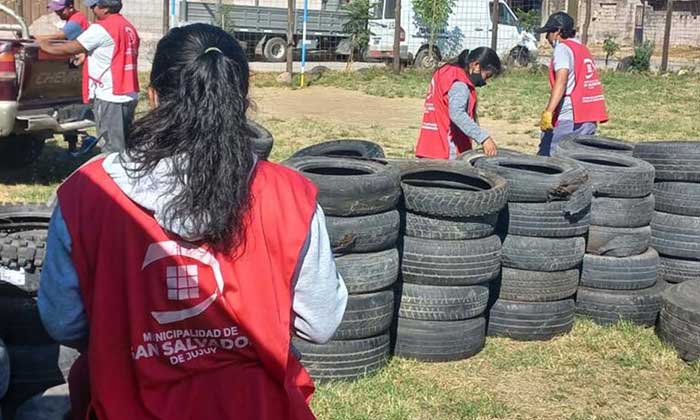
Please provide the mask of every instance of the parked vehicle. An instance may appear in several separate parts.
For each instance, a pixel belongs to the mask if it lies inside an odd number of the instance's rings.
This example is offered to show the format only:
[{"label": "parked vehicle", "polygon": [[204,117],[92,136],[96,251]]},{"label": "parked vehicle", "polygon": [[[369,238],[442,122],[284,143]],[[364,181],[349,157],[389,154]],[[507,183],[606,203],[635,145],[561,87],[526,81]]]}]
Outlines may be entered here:
[{"label": "parked vehicle", "polygon": [[0,12],[9,16],[17,23],[0,25],[0,30],[20,33],[16,39],[0,38],[0,169],[14,168],[28,165],[39,157],[46,139],[59,132],[70,142],[77,141],[77,132],[95,126],[91,106],[83,104],[81,91],[82,87],[82,72],[80,68],[72,65],[70,57],[49,55],[42,52],[35,41],[31,40],[26,23],[9,8],[0,4]]},{"label": "parked vehicle", "polygon": [[[434,54],[429,54],[429,31],[418,23],[412,7],[401,7],[401,36],[400,53],[401,59],[413,64],[419,68],[432,68],[441,60],[456,56],[464,49],[471,49],[483,46],[490,46],[493,26],[491,16],[493,0],[456,0],[446,27],[435,36]],[[537,41],[534,35],[524,30],[515,15],[506,3],[502,0],[499,4],[499,19],[497,45],[499,55],[506,58],[509,62],[524,65],[537,57]],[[373,34],[370,38],[367,57],[375,59],[388,59],[393,57],[393,48],[395,21],[395,0],[380,0],[375,9],[375,19],[370,20],[369,27]]]},{"label": "parked vehicle", "polygon": [[[233,4],[224,4],[219,11],[215,3],[205,3],[185,0],[183,13],[186,23],[200,23],[221,24],[239,40],[250,56],[263,57],[266,61],[277,62],[285,61],[288,47],[287,40],[287,29],[288,13],[286,0],[276,0],[266,1],[264,6],[260,5],[260,1],[233,0]],[[347,20],[347,14],[342,10],[345,0],[309,0],[307,27],[307,50],[312,54],[323,51],[329,51],[337,55],[350,55],[350,45],[347,34],[345,34],[343,28]],[[302,47],[303,9],[296,9],[293,29],[296,48]]]}]

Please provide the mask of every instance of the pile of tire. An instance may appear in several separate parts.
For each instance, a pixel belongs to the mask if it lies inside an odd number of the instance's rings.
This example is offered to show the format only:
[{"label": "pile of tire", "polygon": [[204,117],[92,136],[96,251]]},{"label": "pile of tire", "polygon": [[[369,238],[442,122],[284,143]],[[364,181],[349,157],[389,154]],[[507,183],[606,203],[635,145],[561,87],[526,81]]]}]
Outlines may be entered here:
[{"label": "pile of tire", "polygon": [[670,141],[666,142],[648,142],[640,143],[635,147],[634,156],[648,162],[654,166],[656,171],[654,189],[655,199],[655,210],[651,226],[651,242],[660,254],[659,274],[662,279],[675,285],[668,288],[664,294],[657,332],[660,337],[677,349],[681,358],[687,361],[700,360],[700,141]]},{"label": "pile of tire", "polygon": [[654,209],[654,197],[652,193],[654,180],[654,168],[646,162],[621,153],[604,153],[569,150],[566,155],[588,170],[593,192],[591,212],[591,222],[582,269],[580,285],[576,298],[576,313],[588,317],[599,324],[607,325],[622,321],[627,321],[638,325],[651,326],[655,325],[661,305],[661,295],[667,284],[662,280],[657,281],[659,258],[657,251],[650,246],[651,234],[650,225]]},{"label": "pile of tire", "polygon": [[77,356],[77,352],[59,345],[53,341],[43,327],[38,311],[36,298],[46,245],[46,238],[51,209],[44,205],[0,204],[0,341],[0,392],[7,385],[1,402],[3,410],[10,416],[23,401],[52,387],[63,383],[70,367]]},{"label": "pile of tire", "polygon": [[[306,150],[286,161],[286,165],[302,173],[319,188],[318,200],[326,216],[326,224],[338,271],[342,275],[349,292],[347,308],[342,322],[331,341],[325,344],[316,344],[295,337],[292,344],[301,354],[301,362],[316,381],[350,380],[373,373],[385,366],[390,356],[390,333],[393,323],[395,308],[394,288],[399,273],[399,255],[397,247],[400,229],[400,216],[397,207],[400,197],[399,171],[395,167],[367,159],[359,158],[327,156],[329,145],[318,145],[314,150]],[[364,141],[340,141],[342,147],[368,146]],[[384,156],[378,145],[371,145],[372,152]]]},{"label": "pile of tire", "polygon": [[506,181],[501,177],[471,168],[464,164],[457,165],[446,163],[418,161],[402,164],[401,183],[404,196],[404,211],[405,234],[403,238],[401,271],[402,281],[398,291],[400,298],[394,353],[398,356],[424,361],[437,362],[465,359],[479,353],[485,345],[486,323],[484,315],[489,299],[489,283],[499,277],[501,258],[501,240],[494,234],[499,213],[506,203],[508,191]]},{"label": "pile of tire", "polygon": [[661,278],[670,283],[679,283],[687,280],[700,279],[700,141],[692,142],[653,142],[639,143],[634,150],[635,157],[645,160],[654,166],[656,171],[654,188],[655,202],[655,210],[651,226],[651,244],[660,253],[660,264],[659,269]]},{"label": "pile of tire", "polygon": [[546,340],[570,331],[573,325],[575,308],[574,299],[579,279],[579,268],[585,252],[585,239],[590,223],[591,190],[587,171],[572,160],[509,153],[494,158],[478,158],[470,160],[475,167],[496,173],[509,181],[509,201],[499,219],[499,231],[503,239],[501,281],[494,283],[493,295],[488,318],[488,336],[509,337],[518,340]]}]

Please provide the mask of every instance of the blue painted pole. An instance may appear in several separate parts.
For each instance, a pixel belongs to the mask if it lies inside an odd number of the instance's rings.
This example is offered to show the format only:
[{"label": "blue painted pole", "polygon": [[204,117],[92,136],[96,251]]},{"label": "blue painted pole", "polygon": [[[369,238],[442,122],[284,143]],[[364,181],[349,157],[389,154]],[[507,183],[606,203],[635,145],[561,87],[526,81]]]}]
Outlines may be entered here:
[{"label": "blue painted pole", "polygon": [[308,0],[304,0],[303,19],[302,44],[301,70],[300,87],[304,87],[305,77],[305,71],[307,43],[307,31],[308,9]]}]

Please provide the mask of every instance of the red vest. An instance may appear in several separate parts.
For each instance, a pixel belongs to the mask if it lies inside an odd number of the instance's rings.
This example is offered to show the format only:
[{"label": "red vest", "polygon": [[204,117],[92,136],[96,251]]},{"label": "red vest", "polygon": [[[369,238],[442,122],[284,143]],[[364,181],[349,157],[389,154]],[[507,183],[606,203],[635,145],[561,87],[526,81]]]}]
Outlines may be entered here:
[{"label": "red vest", "polygon": [[308,405],[314,387],[310,377],[290,350],[290,336],[293,323],[292,306],[293,277],[316,207],[316,188],[298,173],[269,162],[258,162],[251,183],[252,204],[245,233],[245,245],[236,250],[233,257],[218,253],[203,244],[188,244],[161,228],[151,214],[130,200],[104,171],[101,158],[82,166],[58,190],[59,203],[72,240],[72,259],[77,271],[90,328],[87,356],[89,367],[91,399],[90,408],[100,420],[123,419],[211,419],[310,420],[315,418]]},{"label": "red vest", "polygon": [[[602,84],[599,78],[594,61],[589,51],[585,45],[569,40],[562,40],[560,41],[572,50],[574,58],[574,72],[576,77],[574,89],[571,93],[570,97],[572,104],[574,123],[596,122],[599,123],[608,121],[608,117]],[[550,65],[550,84],[553,88],[556,78],[556,73],[554,69],[553,59]],[[554,120],[558,121],[558,115],[554,115]]]},{"label": "red vest", "polygon": [[[103,26],[113,40],[114,46],[114,52],[110,69],[113,85],[112,89],[115,95],[125,95],[139,92],[138,69],[137,63],[140,40],[137,32],[133,25],[120,14],[113,14],[102,20],[97,20],[95,24]],[[89,86],[91,82],[98,84],[102,83],[101,78],[97,79],[91,78],[88,71],[89,65],[89,56],[83,67],[83,101],[88,104],[90,100]]]},{"label": "red vest", "polygon": [[423,119],[416,149],[416,156],[422,158],[449,159],[449,142],[455,143],[459,154],[472,148],[471,139],[462,132],[451,120],[449,114],[449,102],[448,93],[453,84],[458,81],[466,83],[470,91],[470,99],[468,104],[467,113],[471,118],[475,117],[477,106],[477,98],[476,89],[464,70],[455,65],[445,65],[438,69],[433,75],[425,102]]}]

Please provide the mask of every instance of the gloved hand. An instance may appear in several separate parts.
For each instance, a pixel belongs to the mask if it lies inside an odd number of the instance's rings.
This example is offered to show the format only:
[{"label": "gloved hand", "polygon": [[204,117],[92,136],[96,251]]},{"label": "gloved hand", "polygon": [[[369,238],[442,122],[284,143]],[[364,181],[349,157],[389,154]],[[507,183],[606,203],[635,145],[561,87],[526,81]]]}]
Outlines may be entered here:
[{"label": "gloved hand", "polygon": [[553,122],[553,113],[548,111],[544,111],[541,116],[540,125],[541,131],[546,132],[546,131],[550,131],[554,129]]}]

